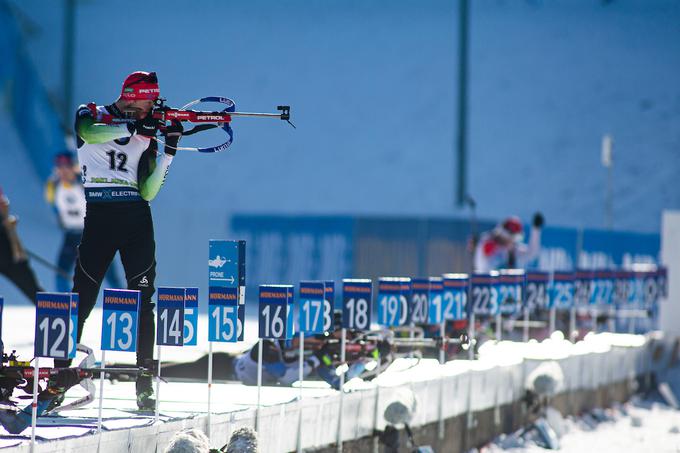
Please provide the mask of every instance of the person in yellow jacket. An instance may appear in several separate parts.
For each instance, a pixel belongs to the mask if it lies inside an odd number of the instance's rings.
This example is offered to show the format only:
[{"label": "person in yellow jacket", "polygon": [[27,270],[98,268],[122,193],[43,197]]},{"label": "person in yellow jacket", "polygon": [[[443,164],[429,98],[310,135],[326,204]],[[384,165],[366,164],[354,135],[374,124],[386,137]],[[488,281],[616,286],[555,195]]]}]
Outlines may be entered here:
[{"label": "person in yellow jacket", "polygon": [[[66,277],[73,272],[77,254],[77,248],[80,243],[84,226],[86,203],[84,190],[73,154],[69,151],[62,151],[55,156],[55,166],[53,175],[47,182],[45,192],[46,201],[52,206],[64,235],[56,266],[64,272],[56,272],[56,288],[58,292],[70,292],[72,285],[72,280]],[[105,278],[110,288],[124,288],[113,263],[108,269]]]}]

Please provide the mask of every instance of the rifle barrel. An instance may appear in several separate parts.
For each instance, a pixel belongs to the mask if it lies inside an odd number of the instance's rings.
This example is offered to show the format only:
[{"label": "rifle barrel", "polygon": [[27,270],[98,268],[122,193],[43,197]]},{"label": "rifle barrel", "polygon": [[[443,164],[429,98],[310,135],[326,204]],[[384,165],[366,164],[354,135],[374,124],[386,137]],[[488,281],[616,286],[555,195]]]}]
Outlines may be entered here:
[{"label": "rifle barrel", "polygon": [[223,112],[231,116],[252,117],[265,117],[276,118],[280,119],[282,115],[283,114],[277,113],[264,113],[244,112]]}]

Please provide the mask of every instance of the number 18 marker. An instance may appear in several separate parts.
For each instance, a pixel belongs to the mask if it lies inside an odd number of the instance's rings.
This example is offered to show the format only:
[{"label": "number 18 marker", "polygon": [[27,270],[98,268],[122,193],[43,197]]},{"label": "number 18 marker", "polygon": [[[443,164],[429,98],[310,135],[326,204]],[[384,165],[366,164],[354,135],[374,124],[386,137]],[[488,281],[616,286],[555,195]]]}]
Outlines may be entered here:
[{"label": "number 18 marker", "polygon": [[343,279],[343,311],[342,320],[344,328],[360,330],[370,330],[372,306],[372,281],[369,279]]}]

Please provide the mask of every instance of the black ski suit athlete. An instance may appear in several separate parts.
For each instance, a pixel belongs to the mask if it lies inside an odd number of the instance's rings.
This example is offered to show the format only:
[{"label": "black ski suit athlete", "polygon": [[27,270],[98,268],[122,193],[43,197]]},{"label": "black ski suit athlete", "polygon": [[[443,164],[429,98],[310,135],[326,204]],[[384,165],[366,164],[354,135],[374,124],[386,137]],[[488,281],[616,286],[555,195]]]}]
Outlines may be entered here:
[{"label": "black ski suit athlete", "polygon": [[[155,328],[153,295],[156,272],[154,231],[149,201],[155,197],[163,183],[182,133],[182,125],[176,121],[166,129],[166,150],[157,162],[157,144],[153,138],[160,124],[150,116],[131,124],[104,124],[99,122],[101,115],[111,115],[116,118],[125,117],[115,104],[104,107],[97,107],[96,113],[86,106],[81,106],[78,111],[75,126],[79,156],[87,200],[84,230],[78,252],[73,291],[79,294],[78,342],[82,334],[84,324],[96,302],[103,278],[116,252],[120,253],[127,280],[127,288],[141,291],[141,303],[138,326],[137,365],[144,365],[145,360],[153,358]],[[137,401],[140,409],[152,409],[155,404],[150,375],[141,375],[137,381]],[[66,366],[68,362],[57,361],[57,366]]]}]

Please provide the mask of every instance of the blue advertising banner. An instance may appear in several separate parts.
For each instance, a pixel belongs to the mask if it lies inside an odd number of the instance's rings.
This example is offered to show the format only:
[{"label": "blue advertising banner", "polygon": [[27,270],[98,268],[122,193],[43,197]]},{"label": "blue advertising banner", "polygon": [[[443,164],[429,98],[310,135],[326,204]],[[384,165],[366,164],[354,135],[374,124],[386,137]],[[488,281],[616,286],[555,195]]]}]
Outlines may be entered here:
[{"label": "blue advertising banner", "polygon": [[141,295],[140,291],[136,290],[105,289],[103,299],[103,314],[101,344],[101,349],[115,351],[135,352],[137,347],[138,320]]},{"label": "blue advertising banner", "polygon": [[318,280],[330,279],[338,282],[353,275],[353,257],[354,219],[350,217],[307,216],[247,215],[237,215],[231,218],[231,234],[245,239],[248,244],[247,259],[250,264],[250,282]]},{"label": "blue advertising banner", "polygon": [[343,309],[342,324],[344,328],[359,330],[370,330],[371,317],[372,311],[372,281],[369,279],[343,279]]},{"label": "blue advertising banner", "polygon": [[69,352],[69,343],[70,337],[69,333],[71,300],[71,293],[36,293],[36,314],[34,352],[34,357],[49,357],[59,359],[63,359],[68,358]]},{"label": "blue advertising banner", "polygon": [[[578,261],[578,255],[579,231],[571,228],[549,227],[542,228],[541,237],[541,247],[538,259],[530,263],[527,267],[528,270],[561,271],[574,270]],[[530,225],[525,225],[525,231],[530,231]]]},{"label": "blue advertising banner", "polygon": [[583,233],[583,239],[578,264],[578,268],[591,269],[605,268],[612,269],[618,267],[630,268],[633,263],[645,263],[650,264],[659,262],[660,242],[660,234],[651,234],[585,229]]},{"label": "blue advertising banner", "polygon": [[[253,264],[253,281],[286,281],[319,280],[327,278],[339,279],[357,275],[372,277],[402,273],[414,275],[429,275],[466,270],[469,257],[466,249],[471,233],[469,221],[464,219],[326,216],[256,215],[240,214],[231,218],[231,232],[249,240],[248,258]],[[541,231],[541,247],[537,257],[526,263],[526,270],[559,271],[572,271],[577,268],[592,270],[625,266],[630,267],[634,262],[651,263],[658,261],[660,235],[547,226]],[[480,228],[484,230],[493,228],[495,221],[479,221]],[[525,230],[530,236],[531,226],[526,224]]]}]

